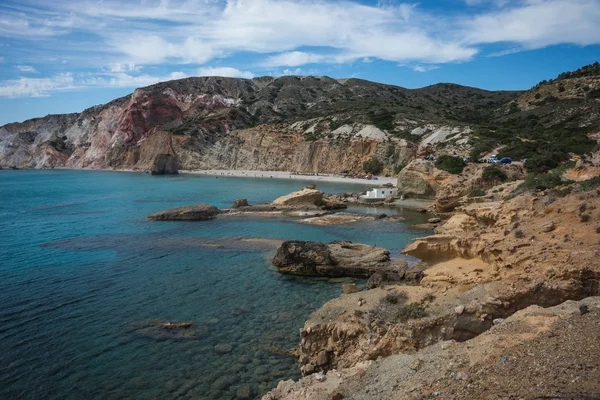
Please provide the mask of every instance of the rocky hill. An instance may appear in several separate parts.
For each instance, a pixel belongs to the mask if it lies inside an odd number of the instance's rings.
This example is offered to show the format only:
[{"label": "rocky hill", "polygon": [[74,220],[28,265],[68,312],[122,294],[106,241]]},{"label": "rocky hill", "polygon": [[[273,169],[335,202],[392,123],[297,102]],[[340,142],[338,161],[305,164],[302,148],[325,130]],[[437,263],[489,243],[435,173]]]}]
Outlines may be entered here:
[{"label": "rocky hill", "polygon": [[[442,137],[469,130],[458,122],[461,114],[473,112],[480,108],[497,108],[517,97],[520,92],[493,92],[447,84],[441,84],[416,90],[412,90],[355,79],[337,80],[326,77],[303,77],[288,76],[278,78],[264,77],[251,80],[213,77],[191,78],[166,82],[136,90],[130,95],[76,114],[52,115],[0,127],[0,166],[24,168],[117,168],[150,169],[160,157],[175,157],[181,170],[210,168],[286,170],[304,172],[324,172],[361,171],[364,162],[374,157],[381,161],[385,173],[391,173],[397,164],[405,165],[417,150],[415,144],[431,133],[442,130]],[[415,130],[420,136],[411,134]]]},{"label": "rocky hill", "polygon": [[212,77],[190,78],[165,82],[135,90],[132,94],[76,114],[52,115],[0,127],[0,167],[37,168],[109,168],[146,170],[154,168],[287,170],[301,172],[339,173],[345,171],[360,173],[366,161],[376,158],[383,174],[393,174],[419,154],[453,153],[478,157],[488,151],[497,150],[504,156],[529,159],[532,170],[543,170],[554,167],[567,158],[569,152],[580,154],[592,151],[600,137],[600,68],[595,64],[560,76],[553,81],[541,83],[527,92],[509,91],[488,91],[444,83],[413,90],[356,79],[338,79],[310,76],[263,77],[252,79]]}]

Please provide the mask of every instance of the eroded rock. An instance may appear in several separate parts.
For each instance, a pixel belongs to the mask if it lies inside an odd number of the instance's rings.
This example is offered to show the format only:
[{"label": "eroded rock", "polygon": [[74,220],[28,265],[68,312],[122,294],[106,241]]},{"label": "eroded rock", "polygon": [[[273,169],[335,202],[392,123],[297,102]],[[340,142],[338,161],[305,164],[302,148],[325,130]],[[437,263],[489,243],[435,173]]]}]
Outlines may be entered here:
[{"label": "eroded rock", "polygon": [[318,207],[324,204],[323,201],[323,197],[324,193],[318,190],[305,188],[299,191],[291,193],[287,195],[279,197],[271,203],[274,206],[284,206],[307,207]]},{"label": "eroded rock", "polygon": [[151,169],[151,173],[154,175],[174,174],[178,174],[178,162],[176,157],[170,154],[159,154],[154,158]]},{"label": "eroded rock", "polygon": [[287,241],[282,244],[273,258],[273,263],[281,272],[300,275],[315,276],[340,277],[348,276],[368,278],[376,272],[404,273],[407,263],[402,260],[390,260],[388,250],[379,247],[345,241],[332,242],[326,245],[319,242],[293,241]]},{"label": "eroded rock", "polygon": [[165,210],[148,216],[147,218],[153,220],[180,220],[197,221],[214,219],[221,212],[218,208],[212,205],[204,204],[196,204],[198,205],[187,206]]}]

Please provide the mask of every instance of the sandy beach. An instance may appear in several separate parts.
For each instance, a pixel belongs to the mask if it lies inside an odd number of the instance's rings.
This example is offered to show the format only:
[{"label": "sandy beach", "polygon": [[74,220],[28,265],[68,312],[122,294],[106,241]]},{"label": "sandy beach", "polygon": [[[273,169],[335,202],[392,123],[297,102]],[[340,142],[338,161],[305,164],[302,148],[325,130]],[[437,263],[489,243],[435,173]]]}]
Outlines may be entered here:
[{"label": "sandy beach", "polygon": [[293,179],[301,181],[318,182],[318,181],[327,182],[333,182],[352,183],[373,186],[382,186],[386,184],[391,184],[396,185],[397,179],[392,177],[378,177],[378,180],[371,180],[360,178],[351,178],[330,174],[306,175],[295,174],[290,172],[276,171],[235,170],[180,170],[180,173],[185,173],[218,176],[253,178]]}]

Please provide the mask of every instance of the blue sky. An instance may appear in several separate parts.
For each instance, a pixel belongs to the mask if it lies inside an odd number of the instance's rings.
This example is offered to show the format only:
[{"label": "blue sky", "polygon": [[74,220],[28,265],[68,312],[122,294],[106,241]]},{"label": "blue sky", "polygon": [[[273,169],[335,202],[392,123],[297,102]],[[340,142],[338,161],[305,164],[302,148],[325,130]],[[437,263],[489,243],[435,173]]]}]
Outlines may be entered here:
[{"label": "blue sky", "polygon": [[412,88],[443,82],[450,82],[489,89],[527,89],[540,81],[600,60],[600,0],[423,0],[416,2],[385,0],[376,1],[276,0],[80,0],[3,0],[0,4],[0,125],[52,113],[76,112],[129,93],[135,88],[166,80],[194,76],[216,75],[249,78],[265,75],[326,75],[337,78],[355,77]]}]

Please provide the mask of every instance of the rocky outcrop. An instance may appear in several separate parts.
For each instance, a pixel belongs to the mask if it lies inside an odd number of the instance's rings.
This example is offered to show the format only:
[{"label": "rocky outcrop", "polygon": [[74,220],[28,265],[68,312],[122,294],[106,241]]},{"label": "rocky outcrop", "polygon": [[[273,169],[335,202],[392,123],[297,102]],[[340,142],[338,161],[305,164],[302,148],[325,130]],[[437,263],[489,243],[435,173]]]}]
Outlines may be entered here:
[{"label": "rocky outcrop", "polygon": [[389,257],[389,251],[379,247],[344,241],[331,243],[327,245],[317,242],[295,241],[288,241],[283,243],[277,251],[272,261],[280,272],[298,275],[337,277],[357,277],[368,278],[376,272],[403,275],[407,268],[407,262],[400,260],[392,261]]},{"label": "rocky outcrop", "polygon": [[[430,266],[421,270],[419,285],[395,285],[374,274],[368,286],[376,289],[346,294],[329,302],[310,316],[302,330],[299,361],[304,374],[349,368],[368,361],[404,352],[413,352],[441,341],[453,340],[461,342],[482,334],[499,321],[530,305],[549,307],[570,299],[576,300],[600,294],[600,265],[595,261],[598,253],[594,221],[600,221],[595,205],[599,194],[593,189],[559,198],[555,193],[526,193],[507,201],[475,203],[461,207],[456,214],[436,230],[436,234],[416,241],[405,249],[406,253],[429,261]],[[549,230],[550,223],[555,229]]]},{"label": "rocky outcrop", "polygon": [[318,207],[324,204],[323,199],[324,192],[318,190],[305,188],[305,189],[282,196],[274,200],[271,204],[274,206],[281,206],[304,207]]},{"label": "rocky outcrop", "polygon": [[151,172],[153,175],[178,174],[178,164],[177,159],[173,155],[167,154],[160,154],[155,158],[151,168]]},{"label": "rocky outcrop", "polygon": [[[415,159],[402,170],[398,176],[398,195],[406,197],[428,198],[435,199],[436,210],[443,212],[451,211],[462,203],[465,196],[469,195],[473,190],[486,190],[500,183],[495,181],[487,181],[483,179],[483,171],[489,165],[483,164],[468,164],[461,174],[450,174],[436,168],[434,162],[422,159]],[[509,180],[517,180],[525,178],[525,171],[521,165],[499,165],[495,167],[504,172]]]},{"label": "rocky outcrop", "polygon": [[[582,338],[594,336],[600,319],[600,297],[594,297],[579,301],[568,301],[550,308],[530,306],[503,320],[497,319],[491,329],[472,339],[461,343],[451,340],[428,346],[417,352],[400,353],[384,358],[359,362],[347,368],[331,370],[325,374],[312,374],[296,382],[283,380],[277,387],[264,396],[262,400],[294,400],[307,399],[324,400],[350,398],[365,399],[410,399],[443,398],[468,399],[505,398],[507,392],[519,398],[543,398],[562,397],[566,392],[570,398],[590,398],[600,392],[600,384],[595,376],[597,361],[600,356],[600,347],[593,341],[582,344]],[[569,373],[556,371],[578,371]],[[585,364],[590,368],[580,368]]]},{"label": "rocky outcrop", "polygon": [[148,219],[155,220],[199,221],[208,220],[216,218],[220,211],[218,208],[212,205],[202,204],[193,205],[170,209],[153,214],[147,217]]},{"label": "rocky outcrop", "polygon": [[236,199],[231,207],[231,208],[236,209],[241,207],[245,207],[249,206],[247,199],[243,198],[239,198],[241,199]]},{"label": "rocky outcrop", "polygon": [[438,170],[434,167],[434,162],[421,159],[416,159],[406,166],[402,170],[398,176],[397,189],[398,196],[425,198],[434,198],[437,189],[443,182],[451,179],[451,175],[444,171]]}]

